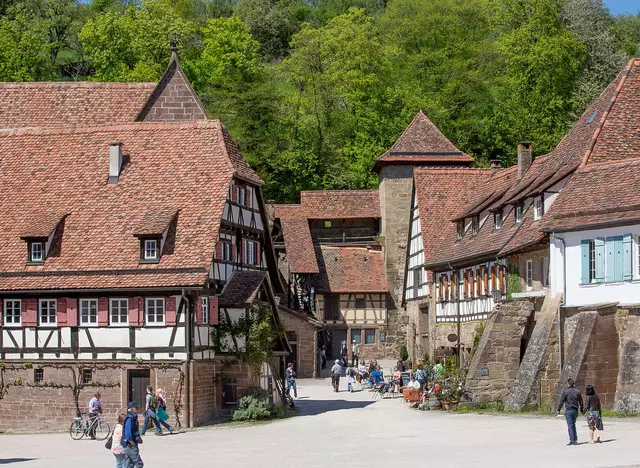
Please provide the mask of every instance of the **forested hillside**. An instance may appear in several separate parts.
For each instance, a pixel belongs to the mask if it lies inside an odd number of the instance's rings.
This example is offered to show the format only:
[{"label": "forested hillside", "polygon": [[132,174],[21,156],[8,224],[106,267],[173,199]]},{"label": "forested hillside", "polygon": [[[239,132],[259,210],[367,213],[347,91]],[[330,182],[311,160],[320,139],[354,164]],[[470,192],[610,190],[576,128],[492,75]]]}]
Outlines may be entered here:
[{"label": "forested hillside", "polygon": [[473,155],[480,166],[495,157],[512,164],[518,140],[532,140],[535,154],[544,154],[557,143],[576,117],[638,50],[640,42],[640,16],[611,16],[599,0],[145,0],[138,1],[114,0],[0,0],[0,81],[63,80],[156,81],[168,63],[171,38],[179,37],[181,62],[212,117],[222,119],[266,182],[267,197],[280,201],[296,201],[300,189],[375,187],[377,178],[370,170],[374,162],[393,142],[418,110],[422,109],[461,150]]}]

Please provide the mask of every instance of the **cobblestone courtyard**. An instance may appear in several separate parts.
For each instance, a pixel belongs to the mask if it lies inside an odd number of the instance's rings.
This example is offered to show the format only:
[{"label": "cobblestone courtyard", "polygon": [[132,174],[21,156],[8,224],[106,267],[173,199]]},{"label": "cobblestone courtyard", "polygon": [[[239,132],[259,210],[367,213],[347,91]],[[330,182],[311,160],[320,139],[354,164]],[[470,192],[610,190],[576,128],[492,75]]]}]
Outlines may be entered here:
[{"label": "cobblestone courtyard", "polygon": [[[328,379],[319,382],[300,381],[298,406],[301,410],[300,416],[273,423],[240,427],[216,427],[163,437],[147,436],[141,450],[147,468],[247,467],[256,468],[331,467],[403,467],[407,466],[460,467],[560,467],[564,468],[579,467],[640,467],[640,420],[605,421],[604,443],[600,445],[582,444],[576,447],[566,447],[566,426],[563,418],[514,417],[448,414],[444,412],[421,412],[405,409],[400,399],[373,400],[370,392],[332,394]],[[113,459],[101,442],[71,440],[68,434],[45,434],[41,435],[0,435],[0,465],[6,464],[18,468],[49,468],[76,467],[109,468],[113,466]],[[582,443],[588,439],[587,427],[581,418],[579,432]]]}]

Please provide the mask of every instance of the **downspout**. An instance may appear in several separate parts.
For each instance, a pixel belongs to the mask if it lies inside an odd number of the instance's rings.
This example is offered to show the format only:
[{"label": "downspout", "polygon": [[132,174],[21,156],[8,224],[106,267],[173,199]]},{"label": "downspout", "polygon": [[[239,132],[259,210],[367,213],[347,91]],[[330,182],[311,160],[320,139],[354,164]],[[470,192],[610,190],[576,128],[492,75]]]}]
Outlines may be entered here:
[{"label": "downspout", "polygon": [[554,240],[557,239],[562,243],[563,247],[562,251],[563,263],[563,294],[561,303],[558,306],[557,312],[558,322],[558,334],[559,356],[559,370],[561,373],[564,365],[564,341],[563,330],[562,307],[566,305],[566,244],[564,238],[558,237],[552,231],[551,236]]},{"label": "downspout", "polygon": [[462,363],[461,354],[461,336],[460,338],[461,330],[460,300],[459,281],[459,276],[457,271],[451,266],[450,262],[448,262],[449,268],[453,270],[455,277],[454,285],[456,289],[456,295],[457,331],[457,368],[459,369]]},{"label": "downspout", "polygon": [[191,305],[187,298],[185,290],[183,289],[181,294],[186,308],[185,319],[185,330],[186,334],[185,339],[186,356],[185,369],[185,396],[186,418],[186,427],[192,427],[191,421],[190,380],[190,363],[192,358],[191,343],[191,335],[192,337],[191,328],[192,323],[191,320]]}]

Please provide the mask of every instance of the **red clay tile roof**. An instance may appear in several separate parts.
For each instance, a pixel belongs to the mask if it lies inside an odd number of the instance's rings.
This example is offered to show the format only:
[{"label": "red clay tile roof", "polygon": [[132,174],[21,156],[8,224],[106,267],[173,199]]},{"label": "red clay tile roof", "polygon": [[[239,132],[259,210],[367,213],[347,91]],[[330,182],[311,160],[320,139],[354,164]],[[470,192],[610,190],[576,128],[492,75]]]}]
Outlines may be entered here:
[{"label": "red clay tile roof", "polygon": [[133,122],[154,89],[156,83],[110,83],[88,82],[46,82],[8,83],[0,83],[0,129],[24,127],[39,128],[69,126],[91,126],[109,123],[115,124]]},{"label": "red clay tile roof", "polygon": [[66,215],[66,213],[53,213],[37,209],[31,212],[26,213],[22,221],[22,227],[20,228],[21,238],[46,238],[50,236]]},{"label": "red clay tile roof", "polygon": [[170,223],[174,219],[178,212],[178,208],[172,207],[159,207],[157,208],[148,208],[143,214],[139,224],[135,228],[133,234],[137,236],[156,235],[160,235],[168,228]]},{"label": "red clay tile roof", "polygon": [[593,163],[635,158],[640,156],[640,57],[630,61],[626,69],[622,73],[622,78],[611,103],[611,107],[607,115],[602,119],[601,125],[602,129],[598,135],[592,151],[585,159],[585,163]]},{"label": "red clay tile roof", "polygon": [[[20,288],[37,289],[57,282],[67,288],[100,288],[121,283],[128,287],[164,286],[203,285],[210,264],[231,179],[237,171],[227,155],[222,125],[215,120],[183,123],[134,123],[125,125],[37,130],[28,129],[0,131],[0,198],[4,201],[0,217],[0,291],[18,283]],[[54,213],[68,213],[61,233],[56,233],[50,253],[43,266],[26,266],[26,242],[19,237],[23,234],[21,227],[29,213],[44,208]],[[139,264],[139,240],[133,235],[147,212],[161,206],[178,208],[180,212],[169,230],[163,254],[158,264]],[[117,184],[107,184],[109,169],[109,142],[121,141],[127,160]],[[58,279],[29,277],[27,271],[57,275]],[[83,273],[94,275],[100,280],[92,280]],[[26,275],[18,281],[14,275]]]},{"label": "red clay tile roof", "polygon": [[219,305],[222,307],[244,307],[253,303],[259,291],[267,276],[266,272],[262,271],[243,271],[239,270],[234,272],[231,278],[226,284],[219,298]]},{"label": "red clay tile roof", "polygon": [[315,287],[317,292],[349,293],[364,292],[388,292],[383,255],[380,250],[375,250],[364,247],[340,247],[324,245],[318,248],[318,256],[321,273],[312,276],[311,284]]},{"label": "red clay tile roof", "polygon": [[[535,221],[533,213],[533,204],[530,204],[528,208],[524,211],[519,228],[514,229],[513,235],[500,250],[498,256],[506,256],[519,250],[542,242],[547,234],[540,232],[541,220]],[[509,217],[514,218],[512,211]],[[516,222],[512,218],[511,222]]]},{"label": "red clay tile roof", "polygon": [[477,187],[474,194],[471,202],[452,219],[454,221],[461,220],[474,214],[478,214],[487,209],[503,197],[506,192],[514,182],[517,176],[517,165],[511,167],[492,171],[491,178],[488,182]]},{"label": "red clay tile roof", "polygon": [[234,167],[236,172],[235,175],[251,182],[261,185],[264,183],[263,182],[254,170],[250,168],[248,163],[240,151],[237,145],[233,140],[227,130],[223,125],[219,125],[219,129],[221,133],[221,139],[224,143],[223,149]]},{"label": "red clay tile roof", "polygon": [[420,111],[390,149],[377,160],[373,170],[378,170],[383,166],[389,164],[412,164],[416,165],[430,163],[430,165],[439,164],[469,164],[473,162],[473,158],[463,153],[449,140],[439,130],[422,111]]},{"label": "red clay tile roof", "polygon": [[589,164],[576,171],[541,222],[541,227],[547,230],[561,230],[584,229],[605,225],[622,224],[640,220],[640,159],[635,159],[603,164]]},{"label": "red clay tile roof", "polygon": [[274,217],[279,218],[284,240],[287,258],[291,273],[303,274],[306,273],[318,273],[319,270],[312,238],[310,231],[308,219],[302,215],[302,209],[300,205],[286,205],[279,204],[273,205],[274,209]]},{"label": "red clay tile roof", "polygon": [[302,211],[304,216],[308,219],[332,219],[355,218],[380,218],[380,203],[378,190],[331,190],[329,191],[302,191],[300,195]]}]

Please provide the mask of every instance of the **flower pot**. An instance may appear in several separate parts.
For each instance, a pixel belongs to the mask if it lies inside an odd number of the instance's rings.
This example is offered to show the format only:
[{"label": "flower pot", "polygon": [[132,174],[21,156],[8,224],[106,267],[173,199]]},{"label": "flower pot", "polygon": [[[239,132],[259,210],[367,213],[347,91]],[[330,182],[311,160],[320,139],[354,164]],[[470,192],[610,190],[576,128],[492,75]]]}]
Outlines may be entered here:
[{"label": "flower pot", "polygon": [[429,405],[430,410],[441,409],[441,403],[437,396],[433,394],[432,393],[429,397],[428,405]]},{"label": "flower pot", "polygon": [[454,401],[444,402],[443,400],[442,405],[442,406],[444,410],[449,411],[455,406],[458,404],[458,401]]}]

